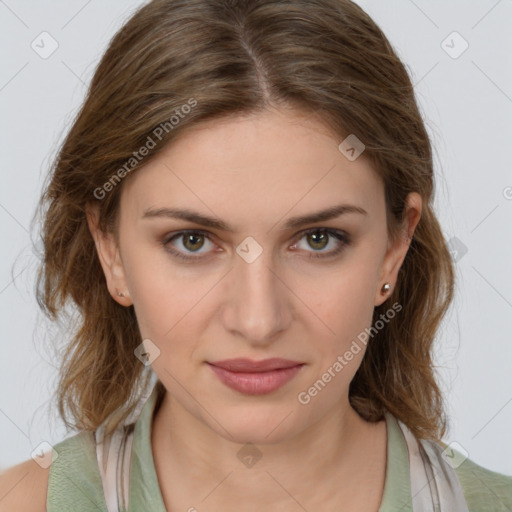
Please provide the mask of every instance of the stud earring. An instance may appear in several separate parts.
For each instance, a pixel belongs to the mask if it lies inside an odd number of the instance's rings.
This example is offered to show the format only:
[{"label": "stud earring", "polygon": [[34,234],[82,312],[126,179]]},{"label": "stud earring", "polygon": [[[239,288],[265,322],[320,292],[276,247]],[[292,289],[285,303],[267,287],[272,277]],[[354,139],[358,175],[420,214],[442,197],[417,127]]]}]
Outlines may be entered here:
[{"label": "stud earring", "polygon": [[390,283],[385,283],[382,287],[381,291],[385,294],[388,293],[391,288],[391,287]]},{"label": "stud earring", "polygon": [[118,297],[124,297],[124,294],[118,290],[117,289],[116,293]]}]

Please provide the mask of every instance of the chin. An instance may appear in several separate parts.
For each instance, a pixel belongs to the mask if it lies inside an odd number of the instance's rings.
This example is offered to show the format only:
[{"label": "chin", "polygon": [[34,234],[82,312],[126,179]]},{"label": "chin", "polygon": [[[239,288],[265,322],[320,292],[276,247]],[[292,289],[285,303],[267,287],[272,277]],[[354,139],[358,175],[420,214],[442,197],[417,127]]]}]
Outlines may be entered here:
[{"label": "chin", "polygon": [[223,412],[218,414],[213,414],[218,420],[220,424],[209,421],[211,427],[220,435],[227,440],[237,443],[243,444],[250,443],[260,445],[281,443],[288,440],[298,433],[297,429],[298,425],[294,417],[292,406],[288,408],[281,406],[268,407],[265,411],[257,411],[257,406],[253,405],[246,408],[238,407],[234,407],[232,412],[226,412],[230,410],[223,406],[219,409]]}]

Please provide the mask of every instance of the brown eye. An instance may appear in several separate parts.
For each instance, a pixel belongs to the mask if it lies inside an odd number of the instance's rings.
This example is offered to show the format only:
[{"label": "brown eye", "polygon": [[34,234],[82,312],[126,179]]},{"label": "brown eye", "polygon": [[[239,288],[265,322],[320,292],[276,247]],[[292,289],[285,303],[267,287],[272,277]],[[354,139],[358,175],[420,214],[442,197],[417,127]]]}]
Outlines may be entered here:
[{"label": "brown eye", "polygon": [[194,251],[200,249],[204,244],[204,235],[198,235],[193,233],[191,234],[186,234],[182,235],[183,237],[183,245],[189,250]]},{"label": "brown eye", "polygon": [[[165,237],[161,242],[164,247],[164,249],[176,257],[185,260],[200,260],[209,250],[201,251],[201,249],[208,243],[213,244],[207,232],[189,230],[191,231],[182,231],[171,236]],[[197,252],[197,256],[190,256],[187,254],[193,254]]]},{"label": "brown eye", "polygon": [[[325,228],[313,228],[303,233],[301,238],[293,246],[294,250],[296,248],[303,249],[310,253],[309,257],[313,258],[326,257],[332,257],[342,252],[343,249],[351,243],[351,240],[347,233],[341,231]],[[307,247],[303,248],[299,247],[299,243],[301,239],[306,239]],[[334,247],[330,250],[323,250],[330,245]]]},{"label": "brown eye", "polygon": [[329,241],[329,235],[324,232],[317,231],[312,233],[307,234],[307,237],[309,245],[316,250],[319,250],[325,248]]}]

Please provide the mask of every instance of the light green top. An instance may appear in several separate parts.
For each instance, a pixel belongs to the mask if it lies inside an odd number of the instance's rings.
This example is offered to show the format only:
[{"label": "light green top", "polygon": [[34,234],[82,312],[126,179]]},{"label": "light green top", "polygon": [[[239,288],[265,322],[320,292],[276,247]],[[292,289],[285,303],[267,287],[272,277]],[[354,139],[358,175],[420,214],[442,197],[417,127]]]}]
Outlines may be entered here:
[{"label": "light green top", "polygon": [[[50,467],[47,500],[47,512],[79,511],[84,512],[107,512],[97,460],[93,432],[83,431],[53,446],[59,455]],[[129,512],[166,512],[155,469],[151,444],[151,430],[153,414],[157,400],[156,385],[143,408],[135,426],[131,463]],[[467,458],[456,470],[459,477],[470,512],[512,512],[512,476],[508,476],[485,469]],[[409,463],[407,445],[396,419],[390,414],[386,414],[387,430],[388,434],[386,476],[383,497],[379,512],[412,512],[412,500],[409,479]]]}]

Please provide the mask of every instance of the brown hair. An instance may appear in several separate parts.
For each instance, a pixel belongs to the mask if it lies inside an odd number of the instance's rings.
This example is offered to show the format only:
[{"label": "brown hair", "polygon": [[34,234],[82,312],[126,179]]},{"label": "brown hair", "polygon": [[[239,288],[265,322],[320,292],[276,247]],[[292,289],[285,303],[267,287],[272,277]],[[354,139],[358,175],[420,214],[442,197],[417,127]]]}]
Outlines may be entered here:
[{"label": "brown hair", "polygon": [[[45,208],[43,228],[44,254],[37,281],[37,300],[48,317],[55,321],[69,302],[77,308],[78,324],[63,356],[58,391],[59,413],[68,427],[95,430],[111,413],[116,419],[111,429],[133,409],[145,366],[133,355],[141,340],[133,307],[123,307],[110,297],[86,219],[86,206],[95,203],[99,206],[99,228],[115,232],[120,194],[128,175],[153,159],[175,137],[198,122],[239,113],[256,113],[270,106],[296,106],[319,116],[342,138],[353,133],[366,145],[364,154],[384,181],[389,236],[398,237],[407,193],[417,191],[423,199],[422,214],[389,301],[403,306],[396,319],[387,323],[368,344],[366,354],[349,388],[351,405],[367,421],[381,420],[386,410],[405,423],[417,437],[441,440],[447,430],[443,399],[434,374],[432,351],[436,331],[452,300],[454,279],[453,264],[433,208],[434,179],[431,146],[407,71],[381,30],[359,6],[347,0],[155,0],[141,7],[114,36],[95,73],[83,105],[57,155],[39,205]],[[154,146],[140,162],[133,154],[142,147]],[[389,308],[387,301],[375,308],[374,322]],[[160,396],[165,390],[158,381]]]}]

